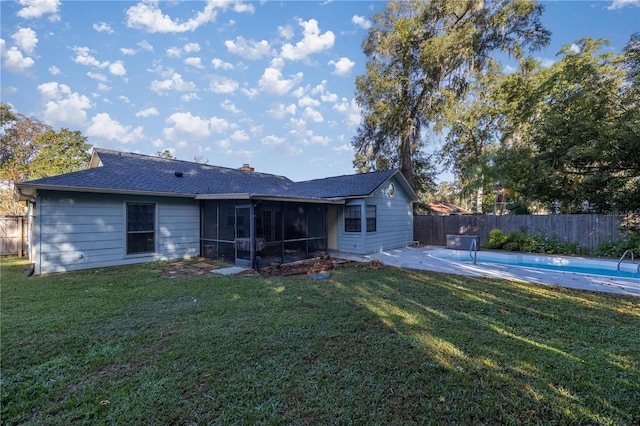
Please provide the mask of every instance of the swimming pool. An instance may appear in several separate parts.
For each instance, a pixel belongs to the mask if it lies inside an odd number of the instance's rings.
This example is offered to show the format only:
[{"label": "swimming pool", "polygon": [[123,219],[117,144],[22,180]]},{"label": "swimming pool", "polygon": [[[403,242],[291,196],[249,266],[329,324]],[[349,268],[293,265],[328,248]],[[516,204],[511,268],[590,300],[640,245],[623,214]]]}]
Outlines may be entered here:
[{"label": "swimming pool", "polygon": [[[563,272],[569,272],[611,277],[640,279],[639,267],[638,263],[633,264],[627,259],[619,265],[621,270],[617,271],[618,261],[547,255],[523,254],[513,254],[485,251],[477,251],[477,263],[490,263],[508,265],[526,268],[546,269]],[[473,261],[468,250],[436,250],[428,254],[433,258],[464,263],[472,263]]]}]

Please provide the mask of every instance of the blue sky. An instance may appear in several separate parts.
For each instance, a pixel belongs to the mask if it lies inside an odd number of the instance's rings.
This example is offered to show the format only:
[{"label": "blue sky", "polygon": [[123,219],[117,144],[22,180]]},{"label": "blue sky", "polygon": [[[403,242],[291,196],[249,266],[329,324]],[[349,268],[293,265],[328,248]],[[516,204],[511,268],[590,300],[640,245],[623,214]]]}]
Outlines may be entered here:
[{"label": "blue sky", "polygon": [[[366,60],[361,48],[372,14],[385,8],[385,1],[264,1],[260,2],[222,1],[116,1],[2,0],[1,6],[1,98],[18,112],[35,117],[57,128],[80,130],[92,146],[149,154],[169,149],[177,159],[191,161],[196,157],[210,164],[236,168],[247,162],[259,171],[283,175],[297,181],[353,173],[351,141],[361,117],[354,100],[356,76],[364,73]],[[535,55],[546,64],[554,63],[558,49],[583,37],[610,39],[608,50],[619,53],[632,34],[640,30],[640,0],[609,1],[545,1],[544,25],[553,32],[551,45]]]}]

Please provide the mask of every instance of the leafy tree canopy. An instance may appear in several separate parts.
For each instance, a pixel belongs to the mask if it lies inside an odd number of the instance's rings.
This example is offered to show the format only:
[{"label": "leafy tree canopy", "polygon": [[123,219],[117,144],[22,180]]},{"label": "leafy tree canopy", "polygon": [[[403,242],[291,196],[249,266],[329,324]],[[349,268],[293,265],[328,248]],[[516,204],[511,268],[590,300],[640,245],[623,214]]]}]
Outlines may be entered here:
[{"label": "leafy tree canopy", "polygon": [[525,0],[485,2],[481,0],[455,1],[442,0],[422,1],[390,1],[384,12],[374,15],[373,24],[363,44],[363,49],[368,58],[366,74],[357,78],[356,100],[363,112],[363,121],[352,143],[355,149],[357,163],[381,164],[379,157],[387,159],[386,164],[397,166],[411,185],[416,187],[413,163],[415,150],[424,146],[424,130],[434,124],[439,109],[443,103],[442,89],[446,89],[459,94],[464,92],[471,74],[484,69],[492,52],[501,50],[517,57],[522,56],[525,46],[536,49],[548,43],[550,33],[541,26],[540,17],[543,9],[533,1]]},{"label": "leafy tree canopy", "polygon": [[38,120],[13,111],[9,105],[0,102],[0,181],[10,185],[4,191],[0,208],[4,211],[14,214],[24,209],[13,202],[10,188],[13,183],[20,182],[30,179],[41,178],[84,169],[88,165],[90,145],[86,143],[87,138],[78,131],[72,131],[63,127],[60,131],[55,131],[52,127]]}]

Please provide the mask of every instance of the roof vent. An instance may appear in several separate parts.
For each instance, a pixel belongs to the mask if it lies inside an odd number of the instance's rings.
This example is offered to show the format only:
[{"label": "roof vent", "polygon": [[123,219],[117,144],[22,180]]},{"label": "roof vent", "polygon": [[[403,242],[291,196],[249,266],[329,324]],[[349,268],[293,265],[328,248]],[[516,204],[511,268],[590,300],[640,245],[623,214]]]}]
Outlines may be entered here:
[{"label": "roof vent", "polygon": [[183,172],[176,171],[175,173],[174,173],[176,177],[181,178],[183,177]]},{"label": "roof vent", "polygon": [[238,170],[252,172],[254,172],[255,169],[248,164],[249,163],[244,163],[242,167],[238,168]]}]

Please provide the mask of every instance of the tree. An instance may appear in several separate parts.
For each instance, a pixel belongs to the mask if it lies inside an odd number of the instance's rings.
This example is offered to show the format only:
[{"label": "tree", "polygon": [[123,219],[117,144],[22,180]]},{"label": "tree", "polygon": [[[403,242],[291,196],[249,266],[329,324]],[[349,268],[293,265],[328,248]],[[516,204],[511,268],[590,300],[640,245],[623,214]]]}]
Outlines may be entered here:
[{"label": "tree", "polygon": [[486,72],[476,73],[468,84],[461,99],[452,90],[443,90],[443,94],[446,101],[437,128],[444,126],[448,129],[443,147],[439,154],[443,162],[457,173],[458,180],[462,185],[462,195],[476,194],[475,209],[477,213],[483,213],[483,200],[485,187],[493,184],[491,162],[491,155],[497,149],[498,135],[498,122],[500,118],[500,109],[494,96],[497,87],[501,81],[502,75],[499,64],[489,60]]},{"label": "tree", "polygon": [[165,149],[164,151],[157,151],[155,155],[161,158],[170,159],[176,159],[171,153],[169,149]]},{"label": "tree", "polygon": [[38,145],[37,141],[40,136],[46,132],[51,130],[51,127],[38,120],[13,112],[9,106],[2,104],[0,144],[0,180],[12,182],[20,182],[26,180],[31,170],[30,166],[38,151]]},{"label": "tree", "polygon": [[30,166],[31,171],[30,178],[42,178],[85,169],[88,165],[90,158],[89,151],[92,146],[86,143],[87,138],[83,136],[80,131],[71,131],[63,127],[59,132],[52,130],[46,132],[38,138],[37,142],[38,148],[37,153]]},{"label": "tree", "polygon": [[6,186],[1,197],[1,209],[5,212],[17,214],[25,209],[12,200],[13,183],[35,178],[45,177],[79,170],[85,168],[89,159],[88,151],[91,147],[79,131],[72,131],[63,128],[58,132],[39,120],[12,111],[10,106],[0,103],[0,172],[0,184]]},{"label": "tree", "polygon": [[421,146],[422,130],[434,123],[442,101],[441,89],[445,88],[459,94],[463,93],[468,81],[469,73],[483,70],[491,53],[498,50],[520,57],[526,44],[534,50],[548,43],[550,33],[539,24],[542,7],[529,0],[485,2],[481,0],[455,1],[437,0],[427,1],[391,1],[383,12],[373,16],[373,25],[363,43],[363,50],[368,58],[366,74],[356,78],[356,101],[362,109],[363,121],[352,143],[358,157],[376,160],[379,155],[387,156],[391,152],[395,153],[400,170],[410,184],[414,186],[413,150]]},{"label": "tree", "polygon": [[[527,91],[520,91],[519,104],[522,108],[510,110],[510,129],[521,129],[505,133],[502,148],[496,158],[496,166],[499,175],[505,177],[515,190],[527,198],[541,201],[549,205],[560,202],[564,212],[577,212],[586,209],[604,213],[614,211],[622,212],[640,208],[640,155],[638,97],[633,70],[638,57],[633,54],[633,42],[627,46],[626,53],[622,58],[608,52],[598,53],[605,41],[585,38],[561,50],[562,59],[549,68],[537,70]],[[519,132],[517,139],[511,137]]]}]

